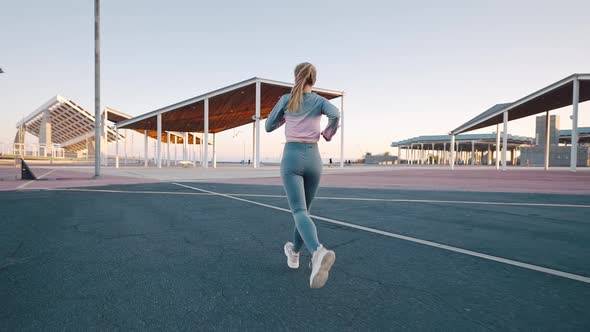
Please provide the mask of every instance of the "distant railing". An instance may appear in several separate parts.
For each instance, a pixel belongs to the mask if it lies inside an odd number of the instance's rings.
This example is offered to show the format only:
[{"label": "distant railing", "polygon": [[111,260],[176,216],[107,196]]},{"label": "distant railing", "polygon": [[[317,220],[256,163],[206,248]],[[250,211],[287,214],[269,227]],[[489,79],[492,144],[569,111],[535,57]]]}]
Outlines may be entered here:
[{"label": "distant railing", "polygon": [[52,157],[57,159],[61,159],[65,158],[65,149],[58,144],[53,144],[48,147],[44,144],[34,144],[12,143],[8,143],[0,142],[0,155],[10,155],[26,157],[41,157],[39,156],[48,157]]}]

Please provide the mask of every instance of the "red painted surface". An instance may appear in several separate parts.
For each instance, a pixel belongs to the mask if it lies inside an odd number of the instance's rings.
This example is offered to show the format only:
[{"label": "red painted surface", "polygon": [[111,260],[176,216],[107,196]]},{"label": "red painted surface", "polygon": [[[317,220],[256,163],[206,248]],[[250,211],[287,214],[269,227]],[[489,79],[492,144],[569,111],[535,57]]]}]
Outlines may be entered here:
[{"label": "red painted surface", "polygon": [[[32,170],[36,176],[42,178],[39,180],[24,180],[0,181],[0,190],[19,190],[63,188],[74,187],[99,186],[122,184],[133,184],[155,182],[160,182],[155,180],[149,180],[138,178],[106,175],[102,176],[98,179],[94,179],[92,175],[86,172],[79,172],[66,169],[61,169],[57,167],[52,168],[35,166]],[[20,180],[20,168],[16,168],[0,167],[0,176],[11,176],[16,174]]]},{"label": "red painted surface", "polygon": [[[542,170],[522,169],[510,169],[504,172],[489,168],[459,168],[454,171],[438,168],[394,168],[386,170],[332,174],[323,174],[321,186],[328,187],[372,188],[466,191],[487,192],[557,193],[562,194],[590,194],[590,172],[584,171],[573,173],[566,170],[555,170],[547,172]],[[30,181],[0,181],[0,190],[37,189],[76,187],[147,183],[160,181],[141,178],[105,175],[98,179],[93,179],[90,173],[57,167],[43,166],[35,166],[34,171],[35,175],[39,177],[45,175],[46,180]],[[245,178],[200,180],[200,182],[211,182],[241,184],[268,185],[282,185],[281,179],[277,177],[271,178]],[[0,170],[0,178],[8,179],[17,175],[20,179],[20,169],[1,165]]]},{"label": "red painted surface", "polygon": [[[574,173],[567,171],[519,170],[498,171],[491,169],[458,169],[454,171],[437,169],[405,169],[356,173],[332,174],[324,174],[320,185],[329,187],[384,188],[395,189],[446,190],[489,192],[555,193],[566,194],[590,194],[590,172],[580,172]],[[280,178],[261,178],[251,179],[237,179],[219,180],[214,182],[241,184],[282,185]]]}]

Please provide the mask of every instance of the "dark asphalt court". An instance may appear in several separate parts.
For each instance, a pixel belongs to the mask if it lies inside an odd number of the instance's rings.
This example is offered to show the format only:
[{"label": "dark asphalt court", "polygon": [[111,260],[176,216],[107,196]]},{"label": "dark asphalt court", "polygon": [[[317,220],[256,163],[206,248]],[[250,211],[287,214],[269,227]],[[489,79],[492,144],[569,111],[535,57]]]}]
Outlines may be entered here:
[{"label": "dark asphalt court", "polygon": [[[165,183],[88,188],[92,190],[159,191],[196,194],[189,195],[67,191],[24,191],[0,192],[0,331],[33,330],[207,330],[312,331],[335,330],[482,331],[590,331],[590,283],[579,281],[317,220],[321,242],[336,251],[337,259],[325,289],[309,290],[308,253],[304,253],[299,271],[289,269],[281,249],[292,233],[293,222],[289,213],[220,196],[202,195],[191,189]],[[312,214],[583,276],[590,278],[590,208],[410,202],[331,200],[320,197],[340,197],[566,204],[590,205],[590,196],[499,193],[445,192],[339,188],[321,188],[312,210]],[[189,185],[221,193],[238,194],[283,195],[282,187],[194,183]],[[238,196],[245,199],[280,207],[288,207],[284,197]]]}]

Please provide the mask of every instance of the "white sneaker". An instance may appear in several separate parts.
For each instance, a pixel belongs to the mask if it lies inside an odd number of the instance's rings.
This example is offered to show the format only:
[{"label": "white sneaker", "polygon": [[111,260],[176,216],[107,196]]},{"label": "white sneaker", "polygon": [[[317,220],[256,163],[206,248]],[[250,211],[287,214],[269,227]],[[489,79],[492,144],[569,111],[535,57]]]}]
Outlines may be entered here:
[{"label": "white sneaker", "polygon": [[288,242],[284,245],[284,252],[288,259],[287,258],[287,263],[289,267],[289,268],[296,269],[299,267],[299,253],[295,253],[293,250],[293,244],[294,243]]},{"label": "white sneaker", "polygon": [[312,259],[312,271],[310,277],[310,288],[320,288],[324,286],[327,281],[330,270],[335,261],[335,252],[331,250],[326,249],[321,245],[313,254]]}]

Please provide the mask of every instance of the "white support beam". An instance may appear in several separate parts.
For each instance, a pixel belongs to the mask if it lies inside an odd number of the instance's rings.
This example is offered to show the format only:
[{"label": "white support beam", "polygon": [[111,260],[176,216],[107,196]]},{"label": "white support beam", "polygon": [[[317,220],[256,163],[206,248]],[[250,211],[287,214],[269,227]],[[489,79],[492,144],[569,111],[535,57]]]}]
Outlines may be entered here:
[{"label": "white support beam", "polygon": [[174,149],[175,157],[174,155],[175,159],[174,165],[177,165],[178,163],[178,152],[177,145],[178,137],[179,136],[175,135]]},{"label": "white support beam", "polygon": [[500,129],[499,124],[497,124],[496,133],[496,158],[495,162],[496,168],[498,171],[500,167]]},{"label": "white support beam", "polygon": [[183,161],[186,161],[190,159],[188,155],[188,136],[189,138],[188,132],[184,132],[183,137]]},{"label": "white support beam", "polygon": [[419,154],[420,162],[419,164],[421,165],[424,164],[424,147],[423,143],[420,143],[420,150]]},{"label": "white support beam", "polygon": [[208,154],[208,145],[209,125],[209,100],[208,98],[204,100],[204,142],[201,143],[204,144],[204,151],[203,168],[208,168],[209,155]]},{"label": "white support beam", "polygon": [[340,142],[340,167],[343,168],[344,166],[344,156],[343,158],[344,150],[344,94],[342,94],[341,99],[340,120],[340,133],[341,137]]},{"label": "white support beam", "polygon": [[455,139],[456,139],[454,134],[451,135],[450,152],[450,166],[451,170],[454,170],[455,160],[455,144],[456,146]]},{"label": "white support beam", "polygon": [[119,128],[115,127],[116,137],[115,142],[115,167],[118,168],[119,168],[119,134],[118,129]]},{"label": "white support beam", "polygon": [[579,93],[579,81],[576,77],[573,82],[573,92],[572,119],[571,142],[570,170],[571,171],[576,173],[577,159],[578,137],[578,115]]},{"label": "white support beam", "polygon": [[508,113],[507,111],[503,113],[503,132],[502,153],[502,170],[506,172],[507,166],[507,155],[508,135]]},{"label": "white support beam", "polygon": [[108,109],[105,108],[105,109],[102,114],[101,129],[101,138],[102,142],[101,149],[101,155],[103,162],[103,164],[106,168],[108,165],[108,129],[109,129],[107,124],[108,118]]},{"label": "white support beam", "polygon": [[[256,152],[255,149],[255,135],[256,130],[255,123],[253,123],[252,132],[252,155],[251,160],[253,161],[255,157],[254,157]],[[255,169],[255,163],[252,163],[252,164]]]},{"label": "white support beam", "polygon": [[212,162],[213,168],[216,168],[217,166],[216,162],[217,163],[216,146],[216,136],[214,132],[213,137],[213,146],[212,144],[213,152],[213,160]]},{"label": "white support beam", "polygon": [[546,133],[545,149],[545,153],[544,168],[546,171],[549,170],[550,149],[550,115],[548,110],[546,113],[546,118],[545,125],[546,123],[546,128],[545,135]]},{"label": "white support beam", "polygon": [[192,158],[193,166],[196,166],[197,158],[196,149],[197,145],[196,144],[197,138],[197,134],[195,133],[192,134],[193,138],[193,144],[191,149],[193,156]]},{"label": "white support beam", "polygon": [[125,165],[129,164],[128,163],[127,145],[128,139],[129,139],[128,134],[128,129],[124,129],[124,133],[125,137],[124,142],[124,151]]},{"label": "white support beam", "polygon": [[157,116],[157,168],[162,168],[162,117],[161,113],[158,113]]},{"label": "white support beam", "polygon": [[144,130],[144,167],[148,167],[148,137],[147,130]]},{"label": "white support beam", "polygon": [[167,145],[166,162],[166,166],[169,167],[170,167],[170,141],[171,137],[170,136],[170,132],[167,132]]},{"label": "white support beam", "polygon": [[201,134],[199,146],[199,162],[202,167],[203,164],[203,143],[204,139],[203,134]]},{"label": "white support beam", "polygon": [[471,151],[471,165],[474,166],[475,164],[475,141],[471,141],[472,148]]},{"label": "white support beam", "polygon": [[255,102],[255,145],[254,164],[254,168],[260,168],[260,131],[261,109],[261,83],[257,79],[256,83]]}]

